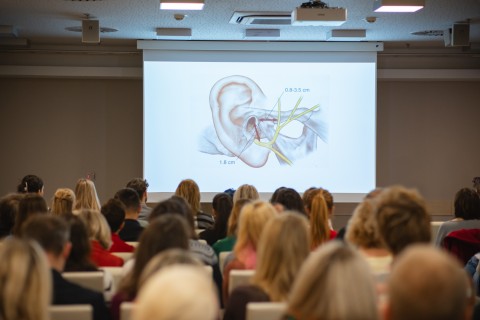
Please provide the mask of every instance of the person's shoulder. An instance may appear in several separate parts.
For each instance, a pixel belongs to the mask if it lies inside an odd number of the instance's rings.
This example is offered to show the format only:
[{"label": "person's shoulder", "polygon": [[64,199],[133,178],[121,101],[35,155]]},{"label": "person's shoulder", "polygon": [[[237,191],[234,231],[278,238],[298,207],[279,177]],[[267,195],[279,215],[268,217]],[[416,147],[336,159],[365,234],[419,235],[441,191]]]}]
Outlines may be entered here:
[{"label": "person's shoulder", "polygon": [[54,296],[58,299],[54,299],[58,304],[73,303],[85,303],[104,302],[104,298],[102,293],[88,289],[77,284],[67,280],[62,276],[58,273],[54,278]]}]

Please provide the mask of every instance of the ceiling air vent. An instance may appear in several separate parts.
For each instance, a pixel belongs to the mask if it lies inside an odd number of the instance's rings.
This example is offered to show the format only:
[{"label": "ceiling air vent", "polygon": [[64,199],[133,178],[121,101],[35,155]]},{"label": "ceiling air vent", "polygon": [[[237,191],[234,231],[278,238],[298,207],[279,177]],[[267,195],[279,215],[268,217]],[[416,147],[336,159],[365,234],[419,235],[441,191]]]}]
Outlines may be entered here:
[{"label": "ceiling air vent", "polygon": [[234,12],[229,22],[232,24],[253,25],[256,26],[281,25],[291,25],[291,12]]}]

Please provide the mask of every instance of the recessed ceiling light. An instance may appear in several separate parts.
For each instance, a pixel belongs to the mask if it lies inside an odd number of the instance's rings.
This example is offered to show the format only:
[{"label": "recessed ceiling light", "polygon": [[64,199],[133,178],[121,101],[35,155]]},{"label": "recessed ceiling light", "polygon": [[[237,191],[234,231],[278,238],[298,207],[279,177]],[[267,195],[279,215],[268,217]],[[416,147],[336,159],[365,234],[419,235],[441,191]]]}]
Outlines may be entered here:
[{"label": "recessed ceiling light", "polygon": [[377,12],[415,12],[421,9],[425,6],[425,0],[375,0],[374,5],[374,11]]},{"label": "recessed ceiling light", "polygon": [[160,9],[163,10],[202,10],[204,6],[204,1],[202,0],[160,0]]}]

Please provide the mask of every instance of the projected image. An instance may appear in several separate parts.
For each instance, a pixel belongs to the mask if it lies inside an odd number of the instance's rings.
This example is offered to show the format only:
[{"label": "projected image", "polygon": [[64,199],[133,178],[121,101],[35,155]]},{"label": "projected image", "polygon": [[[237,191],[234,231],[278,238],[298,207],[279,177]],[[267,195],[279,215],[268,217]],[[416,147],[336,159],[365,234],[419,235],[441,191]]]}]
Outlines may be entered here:
[{"label": "projected image", "polygon": [[[270,153],[274,153],[280,164],[294,165],[295,160],[302,158],[316,150],[318,137],[326,143],[328,133],[326,117],[319,103],[312,106],[302,106],[302,92],[298,93],[295,105],[283,105],[282,100],[283,94],[276,98],[273,106],[268,105],[267,98],[256,82],[246,76],[234,75],[219,79],[212,87],[209,98],[213,121],[212,126],[205,130],[199,141],[199,151],[214,155],[222,155],[238,158],[251,167],[256,168],[263,167],[267,162]],[[298,122],[302,126],[300,136],[292,137],[285,133],[287,127],[294,122]]]}]

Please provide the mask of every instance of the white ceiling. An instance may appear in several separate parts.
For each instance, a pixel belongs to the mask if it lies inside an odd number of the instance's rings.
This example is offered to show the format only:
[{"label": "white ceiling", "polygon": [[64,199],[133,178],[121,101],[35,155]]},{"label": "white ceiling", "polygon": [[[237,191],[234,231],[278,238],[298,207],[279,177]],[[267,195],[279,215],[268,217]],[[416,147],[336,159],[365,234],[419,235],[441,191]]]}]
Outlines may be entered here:
[{"label": "white ceiling", "polygon": [[[81,44],[81,33],[68,31],[64,28],[80,26],[86,12],[100,21],[100,27],[115,28],[119,32],[101,33],[101,45],[133,45],[137,39],[156,39],[155,28],[192,28],[192,40],[244,40],[245,29],[253,27],[228,23],[235,11],[251,11],[260,12],[279,11],[290,12],[307,0],[205,0],[205,8],[201,11],[159,11],[159,0],[101,0],[93,1],[45,0],[0,0],[0,25],[12,25],[17,31],[17,38],[27,38],[31,44]],[[454,23],[470,21],[470,42],[480,44],[480,0],[426,0],[426,7],[415,13],[373,13],[373,0],[325,0],[330,7],[342,7],[347,9],[348,21],[339,27],[270,26],[266,28],[280,28],[280,37],[271,40],[288,41],[326,41],[328,32],[332,29],[366,29],[366,37],[362,41],[376,41],[420,44],[425,43],[432,46],[444,46],[443,37],[421,36],[411,35],[412,32],[428,30],[444,30],[452,27]],[[174,13],[187,14],[183,21],[174,20]],[[366,23],[365,18],[372,16],[377,18],[376,23]]]}]

